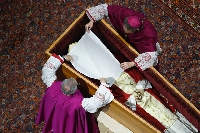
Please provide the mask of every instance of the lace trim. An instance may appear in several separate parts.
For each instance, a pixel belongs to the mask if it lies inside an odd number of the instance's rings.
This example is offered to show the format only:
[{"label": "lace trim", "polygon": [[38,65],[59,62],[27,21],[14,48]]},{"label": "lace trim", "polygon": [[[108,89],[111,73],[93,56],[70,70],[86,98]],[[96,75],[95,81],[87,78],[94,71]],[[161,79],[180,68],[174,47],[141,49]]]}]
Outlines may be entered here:
[{"label": "lace trim", "polygon": [[134,62],[135,62],[137,67],[143,71],[148,68],[152,66],[153,66],[157,65],[158,61],[157,52],[144,52],[146,53],[138,54],[140,55],[136,58],[135,58]]},{"label": "lace trim", "polygon": [[108,16],[108,12],[107,7],[109,5],[105,4],[100,4],[100,5],[93,7],[92,7],[88,9],[86,9],[86,13],[88,17],[91,21],[92,18],[94,21],[98,21],[104,18],[104,16]]}]

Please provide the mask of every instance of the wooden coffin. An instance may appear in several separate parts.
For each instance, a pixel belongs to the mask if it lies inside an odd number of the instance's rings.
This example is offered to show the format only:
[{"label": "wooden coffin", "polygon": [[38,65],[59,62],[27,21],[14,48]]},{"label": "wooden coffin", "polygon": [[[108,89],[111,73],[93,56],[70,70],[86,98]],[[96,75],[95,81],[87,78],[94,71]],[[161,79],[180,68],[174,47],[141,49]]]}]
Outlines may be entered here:
[{"label": "wooden coffin", "polygon": [[[199,122],[200,120],[200,114],[199,110],[184,97],[181,93],[160,74],[155,68],[152,67],[142,72],[141,72],[147,80],[149,80],[156,90],[164,97],[168,100],[169,104],[171,104],[180,112],[199,130],[200,126]],[[132,131],[136,133],[145,133],[162,132],[153,125],[125,106],[115,99],[107,106],[102,109],[104,112]],[[95,22],[94,26],[92,30],[100,39],[114,55],[124,56],[122,57],[126,59],[126,61],[130,61],[138,55],[137,51],[130,46],[105,20],[98,21],[100,22]],[[64,32],[45,52],[48,59],[52,53],[57,53],[55,54],[63,55],[68,53],[68,46],[74,42],[78,42],[85,32],[85,24],[89,22],[89,20],[85,14],[84,11]],[[70,63],[64,62],[58,72],[58,78],[72,77],[76,79],[77,81],[81,83],[81,87],[84,91],[88,91],[90,95],[94,94],[98,87],[94,80],[87,77],[81,74],[74,69]],[[117,47],[114,45],[118,45]]]}]

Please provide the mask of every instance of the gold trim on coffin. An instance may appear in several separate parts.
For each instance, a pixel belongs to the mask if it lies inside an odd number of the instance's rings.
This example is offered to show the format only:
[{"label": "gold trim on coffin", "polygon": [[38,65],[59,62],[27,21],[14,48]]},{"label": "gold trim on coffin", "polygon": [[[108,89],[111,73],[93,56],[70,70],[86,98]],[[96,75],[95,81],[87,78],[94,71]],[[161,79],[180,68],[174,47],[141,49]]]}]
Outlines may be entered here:
[{"label": "gold trim on coffin", "polygon": [[[158,130],[142,118],[129,109],[127,108],[116,100],[113,100],[110,104],[100,109],[110,116],[129,129],[133,132],[138,133],[160,133],[160,131]],[[85,82],[84,83],[89,90],[90,95],[94,94],[98,87],[84,76],[76,71],[67,64],[65,63],[63,63],[61,69],[62,73],[67,77],[72,77],[76,79],[81,79]],[[47,58],[49,58],[51,55],[50,51],[58,44],[61,42],[61,41],[65,36],[79,20],[80,19],[84,16],[85,12],[82,12],[80,15],[61,35],[45,52]],[[157,74],[160,78],[162,78],[164,82],[165,82],[188,103],[189,103],[192,108],[194,108],[199,114],[199,110],[184,97],[180,92],[163,77],[155,68],[151,67],[152,71]],[[135,54],[138,54],[138,52],[134,49],[117,33],[105,20],[101,20],[103,24],[107,27],[127,45]]]}]

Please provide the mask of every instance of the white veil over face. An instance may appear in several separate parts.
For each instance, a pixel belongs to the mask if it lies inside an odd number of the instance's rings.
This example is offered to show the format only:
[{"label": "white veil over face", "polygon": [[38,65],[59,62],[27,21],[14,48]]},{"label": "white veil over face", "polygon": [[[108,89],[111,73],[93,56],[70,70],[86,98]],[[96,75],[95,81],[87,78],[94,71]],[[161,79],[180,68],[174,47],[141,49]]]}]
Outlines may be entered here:
[{"label": "white veil over face", "polygon": [[96,35],[91,31],[89,32],[90,33],[86,32],[74,47],[69,51],[68,55],[71,55],[75,61],[71,62],[75,69],[86,76],[91,77],[89,78],[99,79],[103,77],[104,78],[110,78],[117,79],[124,70],[120,67],[120,63],[106,47]]}]

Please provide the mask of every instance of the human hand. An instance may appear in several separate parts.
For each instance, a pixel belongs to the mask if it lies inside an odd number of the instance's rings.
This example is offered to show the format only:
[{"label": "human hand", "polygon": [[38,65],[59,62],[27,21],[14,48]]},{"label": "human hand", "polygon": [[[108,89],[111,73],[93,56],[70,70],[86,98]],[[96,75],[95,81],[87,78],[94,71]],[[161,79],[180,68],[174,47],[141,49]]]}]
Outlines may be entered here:
[{"label": "human hand", "polygon": [[93,26],[94,20],[91,19],[90,22],[85,25],[85,29],[89,34],[89,32]]},{"label": "human hand", "polygon": [[135,63],[133,62],[124,62],[120,64],[121,68],[123,68],[125,70],[134,66],[135,66]]},{"label": "human hand", "polygon": [[106,83],[108,81],[106,79],[102,77],[101,79],[100,77],[100,83]]},{"label": "human hand", "polygon": [[66,61],[73,61],[73,57],[69,55],[65,55],[64,57]]}]

